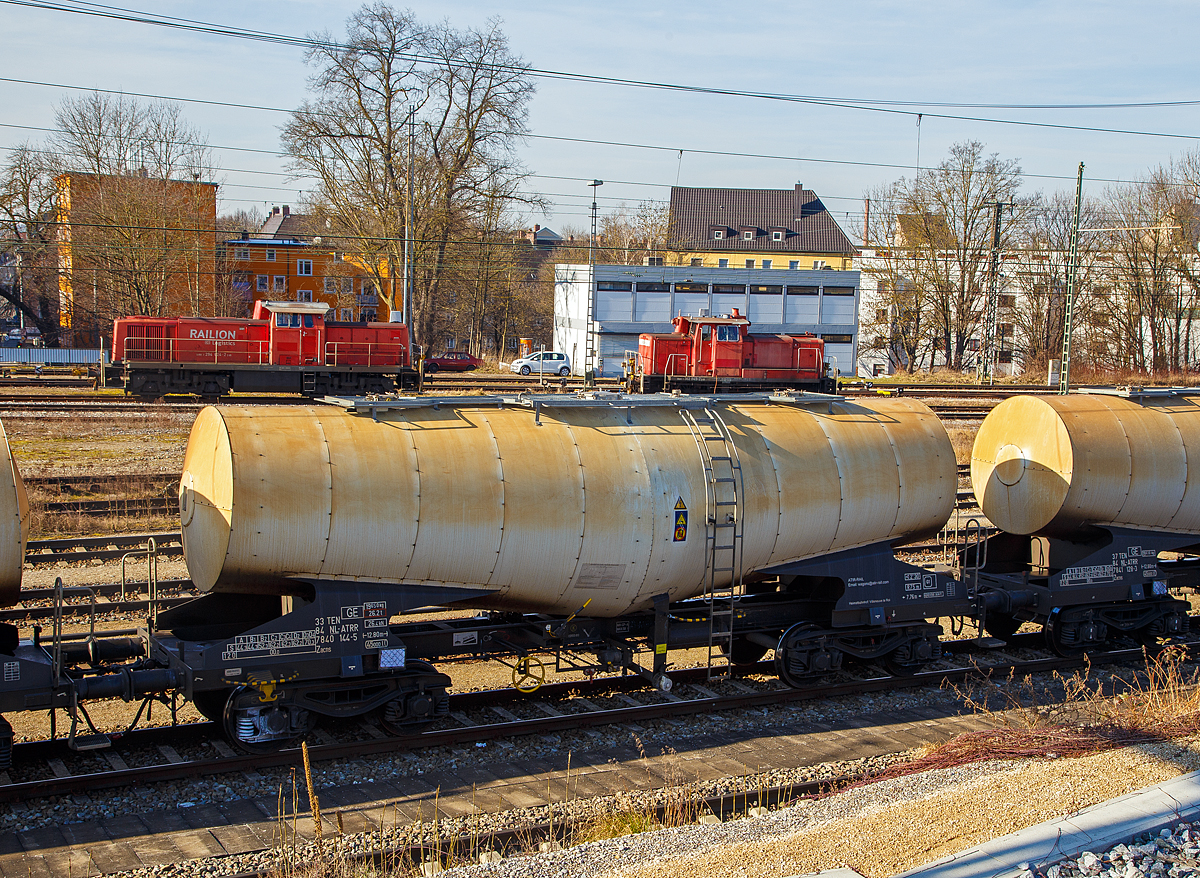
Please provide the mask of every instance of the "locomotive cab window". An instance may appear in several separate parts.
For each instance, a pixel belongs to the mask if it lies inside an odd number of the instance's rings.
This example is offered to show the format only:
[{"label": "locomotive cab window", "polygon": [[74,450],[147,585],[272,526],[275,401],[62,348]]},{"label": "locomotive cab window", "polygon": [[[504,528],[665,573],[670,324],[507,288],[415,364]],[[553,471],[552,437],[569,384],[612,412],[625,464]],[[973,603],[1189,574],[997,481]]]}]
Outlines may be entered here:
[{"label": "locomotive cab window", "polygon": [[701,341],[707,342],[711,339],[712,331],[712,325],[706,324],[701,327]]},{"label": "locomotive cab window", "polygon": [[309,314],[305,314],[303,317],[303,324],[304,328],[314,328],[314,319],[313,315]]},{"label": "locomotive cab window", "polygon": [[736,342],[739,338],[739,327],[735,325],[721,325],[717,327],[717,341],[728,342]]}]

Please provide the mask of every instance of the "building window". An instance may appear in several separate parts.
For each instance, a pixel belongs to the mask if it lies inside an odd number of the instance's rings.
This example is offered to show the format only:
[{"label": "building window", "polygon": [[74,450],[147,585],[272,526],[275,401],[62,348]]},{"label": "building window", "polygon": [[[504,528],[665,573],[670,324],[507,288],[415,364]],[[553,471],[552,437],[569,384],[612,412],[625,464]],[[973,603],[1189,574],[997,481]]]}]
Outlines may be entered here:
[{"label": "building window", "polygon": [[772,260],[768,259],[764,259],[762,262],[762,269],[770,269],[772,266]]},{"label": "building window", "polygon": [[341,285],[341,292],[348,295],[353,293],[354,282],[353,278],[343,278]]},{"label": "building window", "polygon": [[328,294],[337,294],[337,279],[328,277],[324,279],[324,292]]},{"label": "building window", "polygon": [[746,290],[745,286],[741,284],[732,285],[728,284],[714,284],[712,291],[715,294],[745,294]]},{"label": "building window", "polygon": [[507,341],[507,349],[510,351],[514,351],[518,350],[518,339],[514,338],[509,338]]},{"label": "building window", "polygon": [[755,260],[751,259],[747,259],[745,262],[745,266],[747,269],[751,269],[755,268]]},{"label": "building window", "polygon": [[340,320],[345,322],[349,322],[353,320],[353,313],[352,309],[346,308],[340,309]]},{"label": "building window", "polygon": [[283,276],[274,276],[273,281],[273,290],[276,292],[284,292],[286,289],[286,278]]},{"label": "building window", "polygon": [[855,287],[842,287],[826,286],[824,289],[824,295],[829,296],[853,296],[855,292]]},{"label": "building window", "polygon": [[826,261],[822,260],[814,260],[812,265],[813,270],[823,270],[827,269],[827,265]]},{"label": "building window", "polygon": [[690,263],[690,267],[703,267],[703,258],[691,258]]},{"label": "building window", "polygon": [[312,276],[312,260],[297,260],[296,265],[296,274],[302,276]]},{"label": "building window", "polygon": [[718,259],[718,268],[729,268],[729,262],[728,258]]},{"label": "building window", "polygon": [[789,260],[789,270],[799,270],[799,260]]},{"label": "building window", "polygon": [[849,334],[826,334],[821,336],[823,340],[829,343],[848,344],[853,342],[853,336]]},{"label": "building window", "polygon": [[881,309],[876,309],[876,322],[888,322],[888,309],[884,308],[879,308]]},{"label": "building window", "polygon": [[250,254],[249,248],[235,248],[235,260],[248,261],[250,257],[249,252]]},{"label": "building window", "polygon": [[793,286],[789,285],[787,288],[787,295],[807,295],[814,296],[818,295],[819,290],[817,286]]},{"label": "building window", "polygon": [[666,283],[661,283],[655,282],[651,283],[640,282],[635,286],[638,292],[670,292],[670,284]]},{"label": "building window", "polygon": [[256,290],[260,292],[267,292],[269,288],[269,277],[264,275],[258,275],[256,278]]},{"label": "building window", "polygon": [[781,295],[783,290],[782,286],[778,285],[750,285],[749,290],[750,294],[769,295]]},{"label": "building window", "polygon": [[676,293],[708,293],[708,285],[704,283],[696,283],[688,282],[686,283],[677,283],[674,288]]},{"label": "building window", "polygon": [[1016,303],[1016,296],[1011,294],[1001,294],[999,297],[999,307],[1004,308],[1014,308]]},{"label": "building window", "polygon": [[457,345],[457,339],[454,337],[447,337],[445,340],[445,350],[450,351],[455,350]]},{"label": "building window", "polygon": [[646,257],[644,263],[647,267],[659,267],[664,265],[664,257]]},{"label": "building window", "polygon": [[360,322],[374,322],[377,318],[377,311],[374,309],[362,309],[360,316]]},{"label": "building window", "polygon": [[723,230],[713,230],[713,239],[718,240],[722,240],[725,234]]},{"label": "building window", "polygon": [[752,241],[754,237],[753,231],[747,230],[742,232],[742,236],[743,240],[748,241]]},{"label": "building window", "polygon": [[307,302],[311,303],[313,300],[313,294],[311,290],[301,290],[297,292],[297,302]]},{"label": "building window", "polygon": [[596,288],[599,291],[632,291],[632,282],[597,281]]},{"label": "building window", "polygon": [[772,240],[777,242],[783,240],[783,231],[772,231]]},{"label": "building window", "polygon": [[267,249],[265,252],[265,261],[273,262],[276,261],[276,250],[272,249]]}]

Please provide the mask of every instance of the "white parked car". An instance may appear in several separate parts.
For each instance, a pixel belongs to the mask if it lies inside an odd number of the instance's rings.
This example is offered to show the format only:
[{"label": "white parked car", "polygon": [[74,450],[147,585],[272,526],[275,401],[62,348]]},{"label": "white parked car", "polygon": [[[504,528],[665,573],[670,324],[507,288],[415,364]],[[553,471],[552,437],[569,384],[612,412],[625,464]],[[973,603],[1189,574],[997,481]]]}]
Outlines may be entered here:
[{"label": "white parked car", "polygon": [[571,373],[570,359],[565,354],[558,352],[544,351],[534,353],[513,361],[510,367],[512,372],[526,376],[532,374],[560,375],[565,377]]}]

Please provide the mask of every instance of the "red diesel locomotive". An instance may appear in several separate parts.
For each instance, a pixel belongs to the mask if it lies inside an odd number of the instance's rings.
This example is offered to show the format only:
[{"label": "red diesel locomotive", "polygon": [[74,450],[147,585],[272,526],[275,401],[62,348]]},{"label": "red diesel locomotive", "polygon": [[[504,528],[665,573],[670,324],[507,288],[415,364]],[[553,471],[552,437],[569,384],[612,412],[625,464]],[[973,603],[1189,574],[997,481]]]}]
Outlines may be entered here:
[{"label": "red diesel locomotive", "polygon": [[836,393],[836,376],[825,360],[824,341],[809,333],[797,335],[752,335],[748,330],[751,322],[735,309],[729,317],[677,317],[673,319],[674,333],[641,333],[638,352],[626,358],[625,377],[630,392],[652,393],[667,390],[710,393],[767,391],[781,387],[828,393]]},{"label": "red diesel locomotive", "polygon": [[214,399],[231,392],[291,392],[312,396],[378,393],[417,387],[418,372],[413,368],[407,327],[400,323],[361,323],[326,321],[327,306],[319,303],[257,301],[251,318],[153,317],[127,317],[114,320],[113,363],[106,368],[106,380],[123,386],[127,394],[154,399],[167,393],[186,393]]}]

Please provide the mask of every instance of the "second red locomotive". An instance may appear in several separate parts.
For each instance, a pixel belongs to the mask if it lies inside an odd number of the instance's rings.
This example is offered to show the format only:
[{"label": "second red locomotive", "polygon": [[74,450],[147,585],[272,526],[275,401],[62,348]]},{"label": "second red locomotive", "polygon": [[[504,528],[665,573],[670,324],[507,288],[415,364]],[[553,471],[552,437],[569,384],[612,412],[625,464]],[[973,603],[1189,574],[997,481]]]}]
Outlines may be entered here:
[{"label": "second red locomotive", "polygon": [[152,399],[167,393],[187,393],[213,399],[232,392],[291,392],[312,396],[378,393],[417,387],[418,372],[413,367],[407,327],[401,323],[356,323],[325,320],[329,308],[321,303],[257,301],[251,318],[161,317],[128,317],[114,320],[112,364],[106,368],[106,380],[123,385],[127,393]]},{"label": "second red locomotive", "polygon": [[787,335],[752,335],[749,331],[750,321],[735,309],[729,317],[677,317],[673,319],[674,333],[641,333],[637,355],[628,357],[625,366],[627,387],[632,391],[651,393],[667,390],[714,393],[766,391],[781,388],[808,390],[825,393],[836,393],[836,374],[825,359],[824,341],[811,334]]}]

